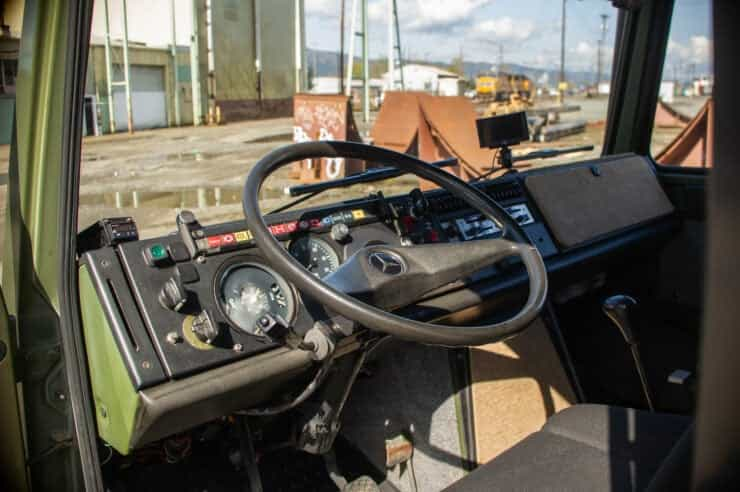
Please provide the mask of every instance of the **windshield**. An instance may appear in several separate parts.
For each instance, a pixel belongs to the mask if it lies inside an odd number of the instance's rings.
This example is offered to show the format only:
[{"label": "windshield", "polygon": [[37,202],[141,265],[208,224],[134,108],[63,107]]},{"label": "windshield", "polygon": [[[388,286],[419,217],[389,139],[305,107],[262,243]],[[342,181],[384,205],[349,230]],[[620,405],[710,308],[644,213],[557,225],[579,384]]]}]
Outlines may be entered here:
[{"label": "windshield", "polygon": [[[450,170],[466,180],[499,175],[497,150],[479,148],[475,124],[476,118],[526,111],[528,136],[512,148],[514,157],[538,149],[593,145],[593,149],[551,158],[516,162],[515,169],[523,170],[600,156],[609,94],[616,12],[607,1],[520,1],[338,0],[150,2],[145,0],[95,1],[85,98],[85,121],[79,219],[80,229],[103,217],[133,216],[143,238],[171,232],[177,210],[190,209],[205,224],[241,219],[241,189],[246,175],[259,158],[279,146],[307,140],[348,140],[371,143],[433,161],[456,156],[460,164]],[[375,163],[319,160],[286,166],[266,181],[262,194],[263,211],[272,210],[294,199],[284,192],[291,186],[331,180],[374,168]],[[411,175],[329,191],[303,203],[301,207],[365,196],[378,191],[391,195],[429,186]]]}]

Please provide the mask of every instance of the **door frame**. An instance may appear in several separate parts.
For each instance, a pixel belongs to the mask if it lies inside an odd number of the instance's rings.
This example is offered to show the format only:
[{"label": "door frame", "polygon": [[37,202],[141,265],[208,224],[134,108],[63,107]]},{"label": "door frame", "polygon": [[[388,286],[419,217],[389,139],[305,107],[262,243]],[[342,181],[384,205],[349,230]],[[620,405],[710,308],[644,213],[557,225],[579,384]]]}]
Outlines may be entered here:
[{"label": "door frame", "polygon": [[102,490],[96,436],[83,342],[79,322],[75,260],[79,169],[84,99],[83,93],[93,0],[61,0],[53,2],[25,0],[16,97],[16,158],[9,168],[8,197],[3,273],[3,288],[9,313],[15,318],[17,327],[16,376],[23,395],[18,407],[25,424],[27,485],[40,490]]}]

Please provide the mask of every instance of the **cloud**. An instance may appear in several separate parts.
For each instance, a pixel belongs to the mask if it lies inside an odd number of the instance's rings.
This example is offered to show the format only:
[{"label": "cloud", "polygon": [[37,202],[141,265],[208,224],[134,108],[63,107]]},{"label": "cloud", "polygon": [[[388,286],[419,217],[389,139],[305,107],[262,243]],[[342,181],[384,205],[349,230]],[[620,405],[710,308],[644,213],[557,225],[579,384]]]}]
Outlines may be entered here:
[{"label": "cloud", "polygon": [[[318,17],[339,17],[339,2],[336,0],[306,0],[304,6],[305,12],[307,16]],[[349,10],[349,5],[347,8]]]},{"label": "cloud", "polygon": [[525,41],[531,37],[535,30],[535,26],[533,22],[529,20],[516,20],[510,17],[503,17],[499,18],[480,21],[473,26],[473,32],[475,37],[482,40],[501,42],[507,41],[514,42],[520,42]]},{"label": "cloud", "polygon": [[490,3],[490,0],[458,0],[454,1],[444,0],[416,0],[411,27],[426,28],[448,26],[472,20],[475,10]]},{"label": "cloud", "polygon": [[577,45],[575,49],[575,53],[581,56],[593,56],[597,51],[597,47],[593,44],[584,41],[580,41]]},{"label": "cloud", "polygon": [[680,62],[687,63],[704,64],[709,63],[712,54],[713,44],[711,40],[705,36],[690,36],[688,43],[681,43],[673,40],[669,40],[667,51],[668,57]]}]

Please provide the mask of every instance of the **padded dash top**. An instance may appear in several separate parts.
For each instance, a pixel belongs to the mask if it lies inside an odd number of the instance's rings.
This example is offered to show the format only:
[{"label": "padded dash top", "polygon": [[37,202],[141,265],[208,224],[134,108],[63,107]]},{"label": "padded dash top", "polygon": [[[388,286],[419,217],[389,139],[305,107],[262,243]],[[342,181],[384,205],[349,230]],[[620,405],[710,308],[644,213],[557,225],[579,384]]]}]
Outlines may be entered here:
[{"label": "padded dash top", "polygon": [[595,161],[561,169],[526,176],[525,186],[543,215],[556,240],[563,248],[568,249],[620,230],[671,214],[675,209],[660,185],[648,159],[633,154],[607,161]]}]

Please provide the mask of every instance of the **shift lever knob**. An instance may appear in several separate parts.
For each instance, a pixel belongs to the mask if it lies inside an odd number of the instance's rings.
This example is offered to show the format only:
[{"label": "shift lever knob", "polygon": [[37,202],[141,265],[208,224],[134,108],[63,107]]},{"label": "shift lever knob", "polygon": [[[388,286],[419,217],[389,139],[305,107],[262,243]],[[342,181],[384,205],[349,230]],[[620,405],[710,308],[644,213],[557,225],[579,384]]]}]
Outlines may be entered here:
[{"label": "shift lever knob", "polygon": [[637,305],[637,301],[632,297],[625,295],[617,295],[607,298],[602,305],[602,310],[613,322],[619,329],[627,344],[634,346],[637,342],[629,317],[629,313],[632,308]]},{"label": "shift lever knob", "polygon": [[633,298],[625,295],[616,295],[606,299],[602,305],[602,310],[611,321],[617,326],[626,342],[629,346],[634,360],[636,369],[641,383],[648,408],[654,412],[653,400],[647,378],[646,372],[641,359],[637,344],[637,341],[629,319],[629,311],[637,305],[637,301]]}]

